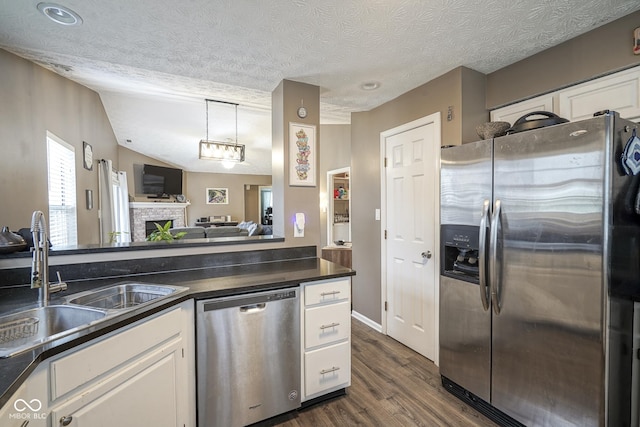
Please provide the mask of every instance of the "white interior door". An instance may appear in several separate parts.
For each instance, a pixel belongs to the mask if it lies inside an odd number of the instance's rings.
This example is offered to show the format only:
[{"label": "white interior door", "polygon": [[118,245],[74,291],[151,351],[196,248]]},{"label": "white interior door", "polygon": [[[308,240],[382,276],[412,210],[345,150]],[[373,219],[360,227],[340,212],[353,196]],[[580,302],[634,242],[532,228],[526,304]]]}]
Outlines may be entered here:
[{"label": "white interior door", "polygon": [[385,209],[386,235],[384,256],[387,310],[386,315],[386,326],[387,334],[428,358],[437,362],[438,300],[437,290],[438,276],[438,206],[440,134],[439,115],[434,115],[420,121],[383,133],[386,157],[385,180]]}]

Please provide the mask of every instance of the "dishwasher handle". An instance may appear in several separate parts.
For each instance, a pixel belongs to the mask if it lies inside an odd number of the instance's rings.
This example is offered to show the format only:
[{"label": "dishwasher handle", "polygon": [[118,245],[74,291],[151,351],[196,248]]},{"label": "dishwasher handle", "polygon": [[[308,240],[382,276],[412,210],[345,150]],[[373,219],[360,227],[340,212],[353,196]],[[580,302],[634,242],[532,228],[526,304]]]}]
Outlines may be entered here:
[{"label": "dishwasher handle", "polygon": [[262,311],[266,308],[266,303],[256,303],[258,304],[253,304],[239,307],[240,312],[247,313],[257,312]]}]

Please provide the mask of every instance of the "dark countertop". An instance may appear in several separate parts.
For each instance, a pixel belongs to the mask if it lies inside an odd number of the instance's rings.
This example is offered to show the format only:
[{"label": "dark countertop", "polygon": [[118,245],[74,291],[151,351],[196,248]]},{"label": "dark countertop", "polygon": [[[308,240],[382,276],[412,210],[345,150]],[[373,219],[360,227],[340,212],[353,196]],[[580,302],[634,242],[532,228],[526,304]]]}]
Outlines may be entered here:
[{"label": "dark countertop", "polygon": [[[356,275],[354,271],[331,262],[316,258],[306,258],[293,260],[268,262],[254,264],[229,266],[154,273],[104,279],[81,280],[69,282],[67,291],[52,295],[51,305],[59,303],[72,294],[116,283],[134,281],[187,287],[186,291],[157,302],[153,302],[112,317],[72,334],[42,345],[34,350],[0,360],[0,408],[5,405],[11,396],[41,361],[81,344],[123,327],[188,299],[205,299],[294,286],[298,286],[302,282]],[[0,289],[0,315],[25,308],[37,300],[37,290],[33,290],[25,285]]]},{"label": "dark countertop", "polygon": [[[285,242],[283,237],[268,235],[259,235],[257,236],[239,236],[193,239],[181,239],[170,241],[148,242],[136,242],[105,244],[92,244],[69,246],[58,246],[50,248],[48,256],[89,254],[115,252],[147,250],[189,248],[211,246],[218,246],[244,244],[257,244],[264,243]],[[0,259],[7,259],[32,257],[32,253],[26,249],[22,251],[5,254],[0,254]]]}]

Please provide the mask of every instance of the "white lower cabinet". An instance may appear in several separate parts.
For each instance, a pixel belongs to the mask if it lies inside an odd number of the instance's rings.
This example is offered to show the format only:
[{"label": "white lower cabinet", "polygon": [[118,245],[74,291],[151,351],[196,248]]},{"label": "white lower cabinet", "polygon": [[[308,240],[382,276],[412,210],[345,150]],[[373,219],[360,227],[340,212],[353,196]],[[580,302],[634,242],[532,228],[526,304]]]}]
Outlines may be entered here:
[{"label": "white lower cabinet", "polygon": [[147,359],[131,366],[107,384],[102,384],[87,389],[81,394],[53,408],[51,414],[53,425],[65,425],[81,427],[110,426],[161,426],[172,427],[178,425],[180,411],[175,382],[175,372],[178,366],[175,348],[166,347],[154,353],[151,360]]},{"label": "white lower cabinet", "polygon": [[305,319],[304,338],[305,348],[311,348],[344,340],[350,339],[350,301],[305,309]]},{"label": "white lower cabinet", "polygon": [[[35,370],[0,412],[0,426],[7,420],[22,418],[21,423],[29,419],[29,427],[43,426],[98,427],[104,426],[133,427],[146,426],[195,427],[195,359],[193,300],[189,300],[145,319],[74,348],[41,362]],[[40,406],[37,411],[25,410],[23,402],[31,403],[31,407]]]},{"label": "white lower cabinet", "polygon": [[350,359],[350,342],[347,341],[319,349],[305,352],[304,360],[305,396],[310,397],[350,385],[351,360]]},{"label": "white lower cabinet", "polygon": [[341,278],[300,284],[303,295],[301,299],[302,340],[303,346],[301,365],[302,369],[303,392],[302,401],[307,401],[346,387],[351,385],[351,307],[350,302],[351,282],[350,278]]}]

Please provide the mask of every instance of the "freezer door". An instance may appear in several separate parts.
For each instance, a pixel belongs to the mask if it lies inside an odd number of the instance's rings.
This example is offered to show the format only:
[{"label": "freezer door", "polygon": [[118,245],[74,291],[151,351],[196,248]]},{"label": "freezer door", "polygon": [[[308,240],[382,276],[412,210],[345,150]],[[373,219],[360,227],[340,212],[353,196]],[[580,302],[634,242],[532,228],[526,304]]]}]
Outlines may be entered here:
[{"label": "freezer door", "polygon": [[487,402],[490,400],[491,338],[491,312],[483,309],[479,294],[479,285],[474,283],[459,280],[444,276],[440,276],[440,374],[446,377]]},{"label": "freezer door", "polygon": [[[483,308],[479,284],[440,275],[440,368],[441,374],[487,402],[490,400],[491,329],[491,312]],[[444,149],[441,153],[441,223],[443,227],[454,225],[479,230],[485,202],[491,203],[492,184],[491,141],[487,140]],[[448,248],[442,248],[442,253],[452,250],[454,260],[457,254],[457,247],[464,247],[463,241],[459,246],[454,242],[450,242],[452,246]],[[446,256],[443,255],[441,261],[446,263]],[[472,249],[478,249],[477,245]]]},{"label": "freezer door", "polygon": [[441,154],[441,225],[461,225],[478,226],[481,219],[484,200],[491,200],[492,188],[491,140],[485,140],[442,149]]},{"label": "freezer door", "polygon": [[603,232],[604,179],[606,171],[605,128],[608,117],[554,126],[495,139],[494,211],[499,204],[500,212],[493,220],[494,241],[490,242],[495,253],[492,289],[494,315],[492,325],[492,405],[528,426],[604,425],[604,323]]}]

